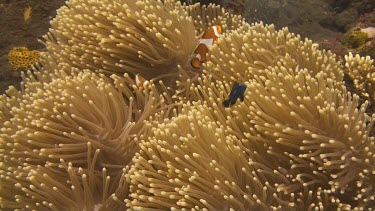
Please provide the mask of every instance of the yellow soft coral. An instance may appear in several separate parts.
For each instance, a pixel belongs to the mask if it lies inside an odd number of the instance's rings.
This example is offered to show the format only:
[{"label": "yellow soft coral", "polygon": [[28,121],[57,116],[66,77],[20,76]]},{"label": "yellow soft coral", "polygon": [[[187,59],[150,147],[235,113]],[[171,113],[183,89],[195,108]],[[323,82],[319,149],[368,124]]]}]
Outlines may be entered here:
[{"label": "yellow soft coral", "polygon": [[361,92],[362,96],[366,98],[373,104],[375,103],[375,81],[373,78],[375,74],[375,70],[374,61],[371,57],[367,56],[368,57],[361,57],[358,54],[354,55],[350,52],[349,55],[345,56],[345,62],[346,70],[351,79],[353,80],[355,88]]},{"label": "yellow soft coral", "polygon": [[13,69],[13,70],[17,70],[22,68],[26,68],[35,63],[39,62],[40,58],[40,52],[36,50],[30,50],[26,47],[14,47],[8,54],[8,58],[9,62]]}]

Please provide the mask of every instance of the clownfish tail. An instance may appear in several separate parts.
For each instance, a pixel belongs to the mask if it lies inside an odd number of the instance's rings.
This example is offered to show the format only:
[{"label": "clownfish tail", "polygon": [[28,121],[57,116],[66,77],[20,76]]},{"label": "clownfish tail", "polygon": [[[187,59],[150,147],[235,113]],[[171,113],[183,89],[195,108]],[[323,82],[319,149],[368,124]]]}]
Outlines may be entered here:
[{"label": "clownfish tail", "polygon": [[191,61],[191,66],[198,69],[202,66],[202,64],[197,57],[194,57]]}]

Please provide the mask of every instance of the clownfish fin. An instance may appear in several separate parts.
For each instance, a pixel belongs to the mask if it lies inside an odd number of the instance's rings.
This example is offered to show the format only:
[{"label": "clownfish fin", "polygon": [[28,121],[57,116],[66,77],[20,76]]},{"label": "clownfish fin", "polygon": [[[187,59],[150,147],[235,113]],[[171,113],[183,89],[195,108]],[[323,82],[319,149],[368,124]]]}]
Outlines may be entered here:
[{"label": "clownfish fin", "polygon": [[206,58],[206,54],[208,51],[207,45],[200,43],[196,48],[194,51],[195,55],[196,54],[192,60],[191,61],[191,66],[198,69],[201,68],[202,64],[205,60]]},{"label": "clownfish fin", "polygon": [[202,64],[198,58],[196,57],[194,57],[191,61],[191,66],[197,69],[199,69],[202,65]]},{"label": "clownfish fin", "polygon": [[202,37],[200,38],[204,39],[208,39],[213,38],[215,40],[221,36],[222,30],[221,26],[217,25],[215,25],[211,27],[202,35]]},{"label": "clownfish fin", "polygon": [[222,30],[221,26],[217,25],[215,25],[211,28],[213,28],[215,36],[218,37],[220,37],[222,32]]},{"label": "clownfish fin", "polygon": [[139,86],[146,80],[141,76],[139,75],[141,74],[136,74],[135,79],[136,85]]},{"label": "clownfish fin", "polygon": [[239,97],[242,103],[243,102],[245,98],[244,94],[247,87],[246,84],[243,83],[239,84],[238,82],[234,82],[230,93],[228,99],[223,102],[224,107],[229,107],[235,104]]},{"label": "clownfish fin", "polygon": [[244,95],[243,92],[240,96],[240,99],[242,103],[244,100]]},{"label": "clownfish fin", "polygon": [[231,106],[230,99],[226,100],[223,102],[224,107],[230,107]]},{"label": "clownfish fin", "polygon": [[198,35],[198,36],[200,40],[203,36],[205,32],[202,32],[202,33]]},{"label": "clownfish fin", "polygon": [[135,81],[137,86],[141,88],[143,87],[144,88],[148,86],[150,84],[149,81],[144,78],[139,74],[136,74]]}]

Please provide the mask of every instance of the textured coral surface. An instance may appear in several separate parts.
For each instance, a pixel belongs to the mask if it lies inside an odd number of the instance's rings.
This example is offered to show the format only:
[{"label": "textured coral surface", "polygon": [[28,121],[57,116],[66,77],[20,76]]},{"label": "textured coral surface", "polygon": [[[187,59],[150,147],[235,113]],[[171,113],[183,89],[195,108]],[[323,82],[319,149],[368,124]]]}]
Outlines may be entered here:
[{"label": "textured coral surface", "polygon": [[40,52],[35,50],[30,50],[26,47],[14,47],[8,54],[8,60],[14,71],[15,70],[26,69],[31,67],[31,65],[34,65],[38,63],[40,59]]}]

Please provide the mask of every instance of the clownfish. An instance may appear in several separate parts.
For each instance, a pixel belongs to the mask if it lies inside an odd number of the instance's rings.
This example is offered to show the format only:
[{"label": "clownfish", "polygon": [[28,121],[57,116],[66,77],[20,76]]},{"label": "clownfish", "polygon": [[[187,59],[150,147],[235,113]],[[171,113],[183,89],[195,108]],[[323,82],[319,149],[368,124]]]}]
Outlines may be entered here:
[{"label": "clownfish", "polygon": [[240,84],[237,82],[235,82],[233,86],[229,95],[229,99],[225,100],[223,103],[224,107],[229,107],[235,104],[238,98],[240,98],[241,102],[245,101],[244,100],[244,93],[247,87],[244,83]]},{"label": "clownfish", "polygon": [[191,61],[191,63],[192,67],[196,68],[200,68],[205,60],[206,58],[206,54],[208,51],[208,47],[216,43],[218,39],[221,35],[222,30],[221,26],[217,25],[214,25],[205,32],[204,33],[201,38],[198,45],[195,49],[194,52],[195,56]]},{"label": "clownfish", "polygon": [[144,78],[139,74],[136,74],[135,79],[136,85],[140,88],[145,88],[149,86],[150,84],[150,82]]}]

